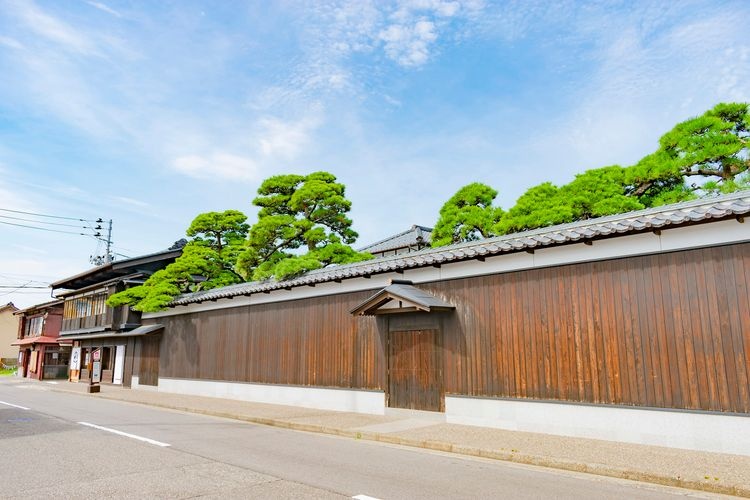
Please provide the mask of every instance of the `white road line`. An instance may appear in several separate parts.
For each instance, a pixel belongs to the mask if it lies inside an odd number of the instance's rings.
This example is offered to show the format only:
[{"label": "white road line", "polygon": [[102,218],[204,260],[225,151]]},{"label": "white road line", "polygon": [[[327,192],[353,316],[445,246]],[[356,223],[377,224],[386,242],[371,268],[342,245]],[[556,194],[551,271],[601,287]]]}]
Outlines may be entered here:
[{"label": "white road line", "polygon": [[352,498],[358,500],[380,500],[380,499],[362,494],[358,494],[360,495],[353,496]]},{"label": "white road line", "polygon": [[24,410],[29,410],[29,408],[13,404],[2,401],[0,401],[0,404],[6,405],[12,407]]},{"label": "white road line", "polygon": [[148,438],[128,433],[105,427],[85,422],[78,422],[78,424],[109,432],[126,437],[142,441],[151,444],[162,447],[169,447],[170,444],[165,443]]}]

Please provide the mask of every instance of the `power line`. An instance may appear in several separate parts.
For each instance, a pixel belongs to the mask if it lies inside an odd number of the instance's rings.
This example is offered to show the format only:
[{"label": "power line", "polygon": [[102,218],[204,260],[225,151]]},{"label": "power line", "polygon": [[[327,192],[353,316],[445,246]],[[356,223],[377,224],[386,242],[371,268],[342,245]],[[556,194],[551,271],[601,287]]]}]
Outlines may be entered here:
[{"label": "power line", "polygon": [[59,216],[44,214],[29,212],[8,209],[0,208],[0,211],[16,213],[35,216],[51,218],[68,220],[72,220],[84,222],[89,222],[100,223],[104,221],[101,218],[96,220],[70,217]]},{"label": "power line", "polygon": [[81,226],[81,225],[52,222],[29,219],[18,217],[9,216],[0,214],[0,218],[15,220],[30,222],[41,224],[60,226],[70,227],[74,227],[79,228],[77,227],[87,228],[87,226]]},{"label": "power line", "polygon": [[91,236],[86,233],[82,233],[70,231],[57,230],[53,229],[39,227],[26,225],[0,221],[0,224],[3,224],[15,226],[40,230],[59,233],[70,234],[78,235]]},{"label": "power line", "polygon": [[23,286],[19,287],[18,285],[0,285],[0,289],[12,288],[21,289],[21,288],[26,289],[47,289],[50,287],[48,286]]}]

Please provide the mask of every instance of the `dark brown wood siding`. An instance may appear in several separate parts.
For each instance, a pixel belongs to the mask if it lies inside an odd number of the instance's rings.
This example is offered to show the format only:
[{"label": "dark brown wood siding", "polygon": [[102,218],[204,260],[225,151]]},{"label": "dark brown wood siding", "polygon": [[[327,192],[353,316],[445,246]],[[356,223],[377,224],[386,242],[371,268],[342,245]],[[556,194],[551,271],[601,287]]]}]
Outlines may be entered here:
[{"label": "dark brown wood siding", "polygon": [[456,314],[445,317],[444,349],[445,393],[472,395],[743,412],[750,412],[750,243],[727,246],[531,270],[421,285],[457,306]]},{"label": "dark brown wood siding", "polygon": [[[443,354],[443,387],[446,394],[570,401],[750,413],[750,243],[529,270],[418,285],[457,306],[455,313],[430,315],[441,319]],[[375,389],[385,390],[386,357],[384,347],[389,325],[407,319],[402,317],[354,318],[347,312],[374,292],[361,292],[158,318],[166,326],[161,354],[160,376],[168,377]]]},{"label": "dark brown wood siding", "polygon": [[351,317],[349,310],[372,294],[371,292],[354,293],[197,313],[158,319],[165,327],[160,376],[167,377],[355,388],[383,389],[385,375],[383,348],[374,317]]},{"label": "dark brown wood siding", "polygon": [[138,341],[140,343],[139,364],[139,384],[155,386],[158,384],[160,347],[161,335],[141,336]]},{"label": "dark brown wood siding", "polygon": [[388,406],[394,408],[401,408],[432,411],[443,411],[442,374],[442,360],[439,330],[408,330],[406,331],[390,331],[388,342],[389,362],[388,375]]}]

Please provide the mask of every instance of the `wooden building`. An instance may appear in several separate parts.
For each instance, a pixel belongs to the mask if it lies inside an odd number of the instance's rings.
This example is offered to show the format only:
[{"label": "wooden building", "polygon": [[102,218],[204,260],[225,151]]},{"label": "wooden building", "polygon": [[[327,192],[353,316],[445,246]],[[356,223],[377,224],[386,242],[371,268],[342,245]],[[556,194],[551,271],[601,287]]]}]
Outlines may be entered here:
[{"label": "wooden building", "polygon": [[89,382],[93,350],[100,350],[102,368],[101,383],[130,386],[133,366],[135,338],[150,334],[153,328],[141,326],[141,315],[127,306],[114,308],[107,306],[106,301],[109,296],[128,287],[143,283],[152,273],[167,266],[181,254],[182,250],[181,246],[160,252],[105,264],[51,284],[53,290],[64,290],[56,295],[63,299],[60,340],[72,344],[71,363],[66,375],[71,381]]},{"label": "wooden building", "polygon": [[0,305],[0,364],[7,366],[16,366],[18,361],[18,356],[19,352],[18,347],[10,345],[17,340],[18,328],[18,318],[14,313],[19,310],[11,301],[4,305]]},{"label": "wooden building", "polygon": [[414,252],[421,250],[430,246],[433,228],[417,225],[413,225],[410,229],[399,233],[361,248],[358,251],[370,253],[375,257],[382,257]]},{"label": "wooden building", "polygon": [[744,222],[750,210],[750,193],[745,192],[399,255],[317,270],[291,280],[248,283],[178,297],[168,311],[143,315],[143,323],[161,333],[136,339],[132,386],[152,386],[161,391],[243,399],[253,401],[373,413],[409,410],[441,412],[447,422],[735,453],[750,454],[750,225]]},{"label": "wooden building", "polygon": [[70,346],[58,343],[62,319],[62,312],[63,304],[62,300],[55,300],[14,312],[18,319],[18,327],[17,340],[11,345],[18,346],[19,350],[18,363],[18,376],[40,380],[63,379],[67,378],[67,370]]}]

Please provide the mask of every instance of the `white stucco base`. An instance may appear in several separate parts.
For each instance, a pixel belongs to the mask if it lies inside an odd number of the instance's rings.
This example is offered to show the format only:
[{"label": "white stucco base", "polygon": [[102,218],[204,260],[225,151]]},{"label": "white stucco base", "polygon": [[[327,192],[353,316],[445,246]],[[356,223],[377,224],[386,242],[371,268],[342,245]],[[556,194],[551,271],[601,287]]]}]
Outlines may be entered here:
[{"label": "white stucco base", "polygon": [[750,456],[750,416],[725,415],[704,413],[557,403],[445,396],[446,421],[450,423],[578,437],[744,455]]},{"label": "white stucco base", "polygon": [[131,387],[132,389],[156,391],[157,387],[156,386],[148,385],[143,385],[139,384],[139,376],[137,375],[133,375],[131,381]]},{"label": "white stucco base", "polygon": [[245,383],[167,378],[160,377],[158,381],[158,391],[164,392],[223,398],[263,403],[297,406],[311,408],[383,415],[385,411],[385,392],[345,389]]}]

